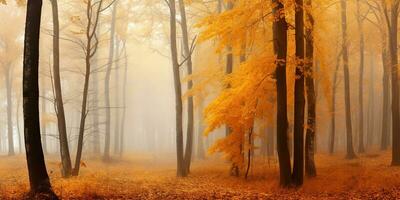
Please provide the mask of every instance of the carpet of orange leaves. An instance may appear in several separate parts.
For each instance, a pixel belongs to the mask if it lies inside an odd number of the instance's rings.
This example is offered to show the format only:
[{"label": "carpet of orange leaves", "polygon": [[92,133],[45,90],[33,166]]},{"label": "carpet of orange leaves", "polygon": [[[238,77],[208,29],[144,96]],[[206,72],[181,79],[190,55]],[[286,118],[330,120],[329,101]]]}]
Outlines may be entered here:
[{"label": "carpet of orange leaves", "polygon": [[[49,156],[47,163],[53,187],[56,193],[63,199],[400,199],[400,167],[390,167],[390,152],[382,152],[378,154],[370,154],[362,155],[351,161],[345,160],[343,155],[332,156],[326,155],[317,155],[316,159],[318,170],[318,177],[311,179],[306,179],[303,187],[295,189],[283,189],[279,187],[277,161],[256,160],[248,180],[229,176],[229,163],[216,159],[210,159],[203,161],[195,161],[190,176],[186,178],[176,178],[175,173],[175,163],[161,158],[146,156],[130,156],[121,160],[106,164],[93,158],[85,161],[87,166],[83,168],[80,177],[65,179],[60,178],[59,168],[56,157]],[[24,156],[8,157],[0,157],[0,199],[22,199],[28,190],[27,174]]]}]

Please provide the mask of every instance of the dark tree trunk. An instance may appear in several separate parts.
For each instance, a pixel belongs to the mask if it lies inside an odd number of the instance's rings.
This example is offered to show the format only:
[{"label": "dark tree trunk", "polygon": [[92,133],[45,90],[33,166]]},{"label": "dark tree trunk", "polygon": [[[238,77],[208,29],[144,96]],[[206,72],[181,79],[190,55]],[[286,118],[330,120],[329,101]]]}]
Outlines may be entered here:
[{"label": "dark tree trunk", "polygon": [[[306,37],[305,35],[306,43],[306,50],[305,69],[307,76],[306,75],[307,97],[307,113],[308,111],[307,120],[306,142],[305,155],[305,168],[307,176],[312,177],[316,176],[316,170],[314,158],[315,143],[316,121],[316,96],[314,86],[313,58],[314,56],[313,32],[314,20],[310,10],[307,10],[307,19],[310,26],[306,28]],[[305,0],[306,8],[311,9],[312,4],[312,0]]]},{"label": "dark tree trunk", "polygon": [[29,175],[30,186],[32,195],[41,199],[57,199],[57,196],[53,193],[47,172],[43,154],[40,133],[39,106],[39,87],[38,83],[39,71],[39,49],[40,27],[41,20],[42,0],[28,0],[27,5],[27,9],[25,33],[24,47],[23,68],[23,98],[24,120],[24,130],[25,142],[26,156]]},{"label": "dark tree trunk", "polygon": [[62,167],[62,176],[67,177],[71,176],[72,170],[71,158],[70,155],[68,141],[66,126],[63,97],[62,96],[61,80],[60,73],[60,59],[59,30],[58,3],[58,0],[51,0],[53,20],[53,70],[55,97],[56,109],[59,137],[60,152]]},{"label": "dark tree trunk", "polygon": [[186,176],[186,173],[184,161],[183,133],[182,117],[183,119],[182,96],[179,67],[178,58],[177,40],[176,31],[177,33],[176,26],[176,7],[175,9],[176,4],[175,0],[169,0],[170,16],[170,31],[171,53],[172,62],[174,81],[175,94],[176,122],[176,136],[177,158],[177,176],[182,177]]},{"label": "dark tree trunk", "polygon": [[275,18],[273,25],[273,30],[274,52],[277,57],[276,66],[276,71],[277,103],[277,148],[279,160],[280,176],[280,182],[281,186],[286,187],[290,186],[291,182],[291,169],[290,156],[288,146],[288,129],[287,106],[287,94],[286,71],[287,43],[287,25],[284,13],[284,7],[282,3],[278,0],[271,0],[274,6],[272,11]]},{"label": "dark tree trunk", "polygon": [[11,156],[15,155],[14,146],[14,140],[12,116],[12,84],[11,69],[9,66],[6,70],[5,75],[5,83],[7,92],[7,130],[8,136],[7,134],[8,140],[8,155]]},{"label": "dark tree trunk", "polygon": [[347,149],[346,158],[348,159],[352,159],[356,157],[353,146],[352,126],[351,117],[350,92],[350,81],[348,64],[349,64],[348,48],[347,41],[347,5],[346,0],[341,0],[341,7],[342,29],[342,47],[343,65],[344,71],[345,93],[345,100],[346,126],[347,146],[346,151]]},{"label": "dark tree trunk", "polygon": [[397,45],[398,39],[397,32],[398,34],[398,24],[399,4],[399,0],[392,1],[389,30],[389,40],[391,63],[392,69],[391,69],[392,103],[392,161],[392,165],[396,166],[400,165],[400,126],[399,119],[400,121],[399,108],[399,97],[398,74],[398,49]]},{"label": "dark tree trunk", "polygon": [[364,37],[362,19],[361,20],[362,17],[360,13],[360,4],[359,0],[357,0],[357,21],[360,40],[359,55],[360,53],[359,78],[359,92],[358,96],[359,100],[359,113],[358,117],[359,123],[359,130],[358,151],[359,153],[363,153],[365,152],[364,143],[364,118],[363,95],[364,91],[363,90],[363,86],[364,66]]},{"label": "dark tree trunk", "polygon": [[304,21],[303,0],[296,0],[295,20],[295,24],[296,56],[298,63],[295,74],[296,73],[294,97],[294,133],[293,137],[294,141],[294,156],[292,180],[295,185],[299,186],[303,184],[304,168],[304,114],[305,110],[304,81],[304,74],[303,70],[304,64]]}]

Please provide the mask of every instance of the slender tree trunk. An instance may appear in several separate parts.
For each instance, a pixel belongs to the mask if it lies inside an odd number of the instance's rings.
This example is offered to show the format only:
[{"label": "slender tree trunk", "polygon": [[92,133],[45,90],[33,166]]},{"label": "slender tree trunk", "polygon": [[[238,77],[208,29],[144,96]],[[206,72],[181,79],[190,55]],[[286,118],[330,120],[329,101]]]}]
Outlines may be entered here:
[{"label": "slender tree trunk", "polygon": [[72,170],[71,158],[70,155],[68,141],[66,126],[63,97],[62,96],[61,80],[60,73],[60,56],[59,33],[59,28],[58,5],[58,0],[50,0],[52,6],[53,24],[53,70],[54,84],[56,107],[57,122],[58,126],[60,149],[62,168],[62,176],[67,177],[71,176]]},{"label": "slender tree trunk", "polygon": [[[192,95],[188,98],[188,110],[187,133],[187,137],[185,153],[184,160],[186,173],[190,173],[190,169],[193,147],[193,138],[194,122],[193,99]],[[187,23],[185,5],[183,0],[179,0],[179,4],[181,20],[180,26],[181,25],[183,40],[183,49],[185,57],[187,57],[186,65],[187,67],[187,72],[189,76],[192,74],[193,67],[192,60],[191,51],[189,41],[189,37]],[[191,90],[193,86],[193,81],[189,79],[188,84],[188,90]]]},{"label": "slender tree trunk", "polygon": [[92,1],[88,0],[86,9],[87,15],[86,40],[87,38],[85,57],[85,73],[84,86],[82,96],[82,101],[80,117],[79,130],[77,149],[75,164],[72,174],[73,176],[77,176],[79,173],[81,161],[83,147],[83,143],[85,128],[86,118],[88,114],[87,107],[87,103],[89,86],[91,71],[91,60],[96,53],[97,52],[98,42],[96,35],[96,30],[98,26],[99,17],[100,15],[103,3],[103,0],[100,0],[98,4],[97,9],[93,10],[94,8]]},{"label": "slender tree trunk", "polygon": [[336,98],[337,80],[337,76],[340,64],[340,58],[341,54],[339,54],[336,61],[336,65],[333,79],[332,86],[332,95],[331,114],[331,129],[329,141],[329,153],[332,154],[334,153],[335,142],[336,124]]},{"label": "slender tree trunk", "polygon": [[274,52],[277,57],[276,66],[276,73],[277,101],[277,148],[279,160],[280,176],[280,184],[284,187],[288,187],[291,183],[291,169],[290,156],[288,146],[288,129],[287,106],[287,94],[286,71],[287,43],[287,25],[284,13],[284,5],[278,0],[271,0],[273,6],[274,5],[272,12],[275,17],[273,24],[273,30]]},{"label": "slender tree trunk", "polygon": [[390,95],[389,97],[390,89],[389,85],[390,83],[390,70],[388,60],[387,43],[386,34],[383,33],[382,51],[382,55],[383,77],[383,98],[382,117],[382,121],[381,146],[381,150],[385,150],[387,149],[389,145],[390,117],[389,112],[390,114]]},{"label": "slender tree trunk", "polygon": [[341,0],[341,7],[342,29],[342,47],[343,65],[344,71],[345,93],[345,99],[346,127],[347,145],[347,149],[346,158],[348,159],[352,159],[356,157],[353,146],[352,125],[351,119],[350,90],[350,81],[348,64],[349,64],[348,48],[347,41],[347,5],[346,0]]},{"label": "slender tree trunk", "polygon": [[115,36],[116,47],[115,45],[116,54],[115,59],[116,57],[115,66],[115,104],[117,108],[115,110],[115,121],[114,140],[114,151],[115,155],[119,155],[120,151],[120,116],[119,101],[120,103],[119,96],[120,95],[119,90],[120,90],[119,85],[120,77],[119,79],[120,65],[120,61],[119,63],[120,57],[120,41],[117,36],[116,38]]},{"label": "slender tree trunk", "polygon": [[360,11],[360,0],[357,0],[357,21],[359,34],[360,42],[359,52],[360,56],[359,75],[359,92],[358,96],[359,100],[359,114],[358,118],[359,122],[359,132],[358,149],[359,153],[363,153],[365,152],[364,143],[364,114],[363,109],[364,111],[363,102],[363,86],[364,66],[364,36],[363,30],[362,17]]},{"label": "slender tree trunk", "polygon": [[124,68],[124,74],[123,87],[122,89],[123,95],[122,99],[123,103],[123,107],[121,123],[121,127],[120,146],[120,156],[124,155],[123,154],[124,148],[124,141],[125,127],[126,109],[127,104],[126,103],[126,90],[128,71],[128,60],[126,46],[126,41],[124,41],[124,61],[125,59]]},{"label": "slender tree trunk", "polygon": [[50,199],[58,199],[52,190],[46,168],[41,142],[40,131],[39,108],[39,86],[38,82],[39,74],[39,49],[40,27],[41,20],[42,0],[28,0],[27,5],[27,9],[25,33],[24,47],[23,68],[23,96],[24,118],[24,131],[25,141],[26,157],[28,168],[31,193],[39,199],[46,196]]},{"label": "slender tree trunk", "polygon": [[305,167],[307,176],[312,177],[316,176],[316,170],[314,158],[315,143],[316,121],[316,98],[314,86],[313,58],[314,56],[313,31],[314,20],[311,12],[312,6],[312,0],[306,0],[305,2],[307,10],[307,19],[310,26],[306,28],[306,37],[305,35],[306,43],[306,50],[305,69],[307,76],[306,75],[307,97],[307,113],[308,111],[307,120],[306,142],[305,155]]},{"label": "slender tree trunk", "polygon": [[374,115],[375,115],[374,108],[374,78],[373,61],[371,56],[370,71],[369,84],[369,88],[368,112],[368,116],[367,121],[368,119],[367,128],[368,126],[367,135],[367,146],[370,150],[372,146],[373,148],[374,138],[374,127],[375,129],[374,122],[375,124]]},{"label": "slender tree trunk", "polygon": [[103,159],[105,161],[109,161],[110,159],[110,148],[111,126],[111,118],[110,97],[110,80],[111,76],[112,64],[114,59],[114,55],[115,33],[115,27],[116,17],[117,11],[118,1],[116,1],[113,6],[112,16],[111,23],[111,31],[110,40],[109,51],[109,55],[106,73],[105,80],[104,90],[105,100],[105,108],[106,112],[105,119],[105,143]]},{"label": "slender tree trunk", "polygon": [[8,155],[11,156],[15,155],[14,146],[14,140],[12,116],[12,86],[11,69],[9,66],[6,70],[5,75],[5,82],[7,93],[7,122],[8,132],[7,130],[8,136],[7,134],[8,140]]},{"label": "slender tree trunk", "polygon": [[183,112],[182,105],[182,95],[180,77],[179,65],[178,60],[178,55],[176,29],[176,7],[175,9],[176,4],[175,0],[169,0],[170,16],[170,31],[171,53],[172,62],[174,81],[175,94],[176,122],[176,136],[177,158],[177,176],[181,177],[186,176],[185,169],[184,161],[183,134],[182,116]]}]

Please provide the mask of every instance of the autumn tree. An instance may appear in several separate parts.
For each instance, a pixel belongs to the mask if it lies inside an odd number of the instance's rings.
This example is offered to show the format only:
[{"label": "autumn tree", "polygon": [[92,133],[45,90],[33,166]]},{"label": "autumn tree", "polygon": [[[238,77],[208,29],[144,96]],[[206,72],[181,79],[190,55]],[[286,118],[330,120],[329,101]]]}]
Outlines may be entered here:
[{"label": "autumn tree", "polygon": [[341,0],[341,9],[342,31],[342,54],[343,64],[344,76],[345,90],[345,101],[346,129],[346,133],[347,149],[346,158],[351,159],[355,158],[356,157],[353,146],[352,124],[351,121],[350,88],[349,65],[348,43],[347,32],[347,1],[345,0]]},{"label": "autumn tree", "polygon": [[24,123],[24,127],[25,145],[31,192],[34,197],[40,199],[58,199],[52,190],[48,174],[47,174],[41,142],[40,132],[39,109],[39,88],[38,84],[39,70],[39,49],[40,27],[41,22],[42,0],[28,0],[27,5],[27,9],[25,33],[24,48],[23,69],[23,91]]}]

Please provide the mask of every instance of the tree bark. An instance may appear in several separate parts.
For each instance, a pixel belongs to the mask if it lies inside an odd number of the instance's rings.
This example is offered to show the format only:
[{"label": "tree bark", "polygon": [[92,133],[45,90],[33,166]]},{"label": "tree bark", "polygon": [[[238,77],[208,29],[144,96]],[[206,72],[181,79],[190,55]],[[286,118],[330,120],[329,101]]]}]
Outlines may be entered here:
[{"label": "tree bark", "polygon": [[337,76],[340,64],[340,57],[342,53],[340,53],[337,58],[335,70],[332,85],[332,93],[331,116],[331,128],[329,140],[329,153],[332,154],[334,153],[335,142],[336,124],[336,98],[337,80]]},{"label": "tree bark", "polygon": [[170,35],[171,49],[171,53],[173,72],[174,81],[175,95],[176,127],[176,136],[177,158],[177,176],[182,177],[186,176],[185,169],[184,159],[183,136],[182,116],[183,112],[182,103],[182,95],[180,77],[179,65],[178,60],[178,55],[176,29],[176,7],[175,9],[176,4],[175,0],[169,0],[170,18]]},{"label": "tree bark", "polygon": [[46,169],[42,147],[40,133],[39,106],[39,86],[38,82],[39,74],[39,49],[40,27],[41,20],[42,0],[28,0],[27,5],[27,9],[25,33],[24,47],[23,68],[23,97],[24,119],[24,131],[26,155],[29,177],[31,193],[36,197],[42,198],[47,197],[47,199],[58,199],[52,190],[48,175]]},{"label": "tree bark", "polygon": [[128,71],[128,59],[126,47],[126,42],[125,40],[123,41],[124,45],[124,61],[125,59],[124,68],[124,75],[123,86],[122,90],[123,94],[122,100],[123,106],[122,116],[121,123],[121,127],[120,144],[120,156],[122,156],[124,151],[124,145],[125,127],[126,109],[127,104],[126,103],[126,90]]},{"label": "tree bark", "polygon": [[294,98],[294,133],[293,137],[294,141],[294,157],[292,179],[294,185],[299,186],[303,184],[304,168],[304,114],[305,110],[304,81],[304,74],[303,70],[304,66],[304,21],[303,0],[296,0],[295,11],[295,32],[296,52],[296,56],[297,60],[295,85]]},{"label": "tree bark", "polygon": [[114,153],[115,155],[119,155],[120,151],[120,116],[119,101],[120,103],[119,96],[120,95],[119,90],[120,90],[119,85],[120,77],[119,79],[120,67],[120,61],[119,63],[120,57],[120,41],[117,36],[116,38],[115,36],[115,43],[116,41],[115,49],[116,53],[115,70],[115,104],[117,108],[115,110],[115,121],[114,140]]},{"label": "tree bark", "polygon": [[389,30],[389,46],[391,61],[391,69],[392,103],[392,161],[392,165],[396,166],[400,165],[400,124],[398,123],[400,119],[399,110],[399,97],[398,74],[398,49],[397,45],[398,39],[397,32],[398,34],[398,24],[399,4],[399,0],[392,1],[391,10]]},{"label": "tree bark", "polygon": [[312,0],[305,0],[306,8],[306,17],[310,26],[311,27],[306,27],[306,37],[305,35],[306,43],[306,50],[305,69],[307,76],[306,75],[307,99],[307,113],[308,111],[307,120],[306,142],[305,155],[305,168],[307,176],[312,177],[316,177],[316,170],[314,158],[315,143],[316,121],[316,97],[314,85],[314,74],[313,67],[314,49],[313,30],[314,24],[314,20],[311,12],[312,6]]},{"label": "tree bark", "polygon": [[284,13],[284,5],[278,0],[271,0],[273,6],[275,5],[272,10],[274,18],[273,25],[273,30],[274,52],[277,58],[276,65],[276,72],[277,104],[277,148],[279,161],[280,175],[280,182],[281,186],[286,187],[290,186],[291,182],[291,169],[290,156],[288,146],[288,129],[287,106],[287,91],[286,74],[287,40],[287,24]]},{"label": "tree bark", "polygon": [[381,143],[380,149],[382,150],[386,150],[388,148],[389,144],[390,137],[389,133],[390,129],[390,115],[387,113],[390,113],[390,95],[389,97],[390,89],[390,67],[388,61],[388,53],[387,48],[388,44],[387,43],[386,34],[382,33],[383,42],[382,43],[382,51],[381,55],[383,70],[383,80],[382,78],[383,86],[383,93],[382,122]]},{"label": "tree bark", "polygon": [[86,9],[87,15],[86,40],[87,39],[86,43],[85,62],[85,73],[84,86],[82,96],[82,100],[80,118],[79,128],[78,143],[74,169],[73,168],[72,175],[76,177],[79,173],[82,155],[84,134],[85,130],[86,118],[88,114],[87,107],[87,103],[89,86],[91,71],[91,60],[96,53],[98,46],[98,42],[96,32],[103,3],[103,0],[100,0],[98,4],[97,9],[94,10],[92,0],[88,0]]},{"label": "tree bark", "polygon": [[[193,98],[193,96],[189,96],[188,99],[188,106],[187,104],[188,113],[187,118],[188,116],[187,127],[187,137],[185,153],[184,160],[186,173],[190,173],[190,169],[193,147],[193,139],[194,121]],[[189,37],[187,23],[185,5],[183,0],[179,0],[179,4],[181,20],[180,26],[181,25],[183,40],[183,48],[184,54],[187,60],[186,62],[188,77],[192,74],[193,67],[192,58],[191,54],[192,54],[189,44]],[[191,90],[193,86],[193,81],[189,79],[188,84],[188,90]]]},{"label": "tree bark", "polygon": [[353,146],[352,125],[351,119],[350,90],[350,81],[348,64],[349,64],[348,48],[347,41],[347,5],[346,0],[341,0],[341,7],[342,29],[342,47],[343,65],[344,71],[345,93],[345,108],[346,118],[345,116],[346,122],[346,133],[347,139],[346,158],[348,159],[352,159],[356,157]]},{"label": "tree bark", "polygon": [[71,176],[72,171],[72,167],[70,154],[69,149],[67,133],[63,99],[62,92],[60,72],[60,60],[59,29],[58,3],[58,0],[50,0],[52,8],[53,24],[53,70],[54,84],[56,107],[56,112],[58,128],[59,138],[60,152],[62,167],[62,176],[67,177]]},{"label": "tree bark", "polygon": [[358,151],[359,153],[363,153],[365,152],[364,143],[364,117],[363,96],[363,86],[364,66],[364,45],[365,47],[364,40],[364,35],[363,30],[362,17],[360,11],[360,0],[357,0],[357,21],[359,34],[360,42],[359,52],[360,56],[359,67],[359,92],[358,96],[359,100],[359,113],[358,117],[359,123],[358,122],[359,128],[358,132],[359,130]]},{"label": "tree bark", "polygon": [[110,151],[111,123],[111,119],[110,98],[110,86],[109,86],[111,75],[112,65],[114,57],[115,32],[115,25],[118,1],[116,1],[113,6],[111,23],[111,27],[110,32],[111,30],[109,49],[109,54],[107,68],[105,78],[104,92],[105,98],[105,109],[106,113],[105,118],[105,143],[103,159],[105,161],[109,161],[110,159]]}]

